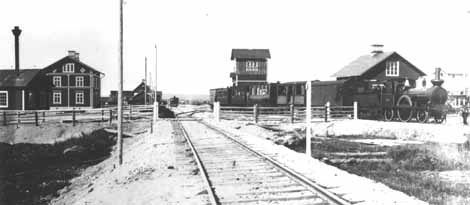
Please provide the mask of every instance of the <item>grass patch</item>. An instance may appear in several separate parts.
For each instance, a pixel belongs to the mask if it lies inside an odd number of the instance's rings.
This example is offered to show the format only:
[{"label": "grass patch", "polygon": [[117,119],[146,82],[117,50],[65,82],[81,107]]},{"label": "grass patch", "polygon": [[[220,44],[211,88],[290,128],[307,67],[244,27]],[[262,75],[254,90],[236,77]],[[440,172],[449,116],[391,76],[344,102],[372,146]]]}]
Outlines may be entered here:
[{"label": "grass patch", "polygon": [[[398,190],[432,204],[443,204],[458,197],[463,198],[470,198],[470,185],[462,183],[453,183],[445,180],[439,177],[439,172],[451,170],[470,170],[470,165],[469,154],[466,152],[459,153],[458,156],[448,156],[448,150],[438,144],[431,143],[423,144],[408,144],[396,146],[382,146],[348,141],[343,139],[331,138],[312,138],[312,156],[325,162],[354,174],[372,179],[388,186],[393,189]],[[386,152],[386,155],[382,157],[385,161],[352,160],[345,162],[331,160],[336,152],[354,153],[361,152]],[[288,147],[298,152],[305,153],[305,139],[304,142]]]},{"label": "grass patch", "polygon": [[0,145],[0,204],[47,204],[53,197],[57,196],[57,191],[70,184],[69,180],[78,175],[81,170],[91,165],[98,163],[109,157],[115,141],[108,133],[101,129],[79,138],[74,138],[53,144],[35,144],[23,143],[11,145],[2,143]]}]

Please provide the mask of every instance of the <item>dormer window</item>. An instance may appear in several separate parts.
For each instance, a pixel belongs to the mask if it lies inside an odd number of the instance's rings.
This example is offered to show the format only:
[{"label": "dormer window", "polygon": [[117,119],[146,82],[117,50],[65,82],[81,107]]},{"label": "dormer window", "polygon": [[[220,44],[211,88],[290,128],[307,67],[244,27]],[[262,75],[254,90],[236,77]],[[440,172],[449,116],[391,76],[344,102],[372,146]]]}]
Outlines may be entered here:
[{"label": "dormer window", "polygon": [[385,69],[386,76],[399,76],[399,61],[387,61],[386,64],[386,71]]},{"label": "dormer window", "polygon": [[247,61],[246,64],[246,71],[251,72],[257,72],[258,70],[258,62],[254,61]]},{"label": "dormer window", "polygon": [[63,72],[66,73],[74,73],[74,63],[68,63],[64,65],[63,66]]}]

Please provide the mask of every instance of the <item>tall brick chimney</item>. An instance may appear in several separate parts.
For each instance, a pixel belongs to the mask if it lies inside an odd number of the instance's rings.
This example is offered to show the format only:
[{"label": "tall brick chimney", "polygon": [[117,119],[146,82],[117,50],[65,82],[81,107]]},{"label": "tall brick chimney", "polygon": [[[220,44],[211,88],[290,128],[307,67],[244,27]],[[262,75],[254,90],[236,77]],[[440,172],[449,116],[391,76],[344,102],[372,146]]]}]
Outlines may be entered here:
[{"label": "tall brick chimney", "polygon": [[19,75],[19,37],[22,31],[18,26],[15,26],[12,32],[15,37],[15,70]]}]

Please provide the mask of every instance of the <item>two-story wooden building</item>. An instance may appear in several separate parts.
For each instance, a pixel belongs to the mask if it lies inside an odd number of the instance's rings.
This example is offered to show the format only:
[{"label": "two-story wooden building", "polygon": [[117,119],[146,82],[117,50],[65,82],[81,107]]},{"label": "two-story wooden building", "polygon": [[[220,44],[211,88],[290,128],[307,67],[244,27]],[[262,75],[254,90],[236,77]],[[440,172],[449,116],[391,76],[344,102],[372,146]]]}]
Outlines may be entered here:
[{"label": "two-story wooden building", "polygon": [[74,108],[79,109],[100,107],[101,81],[102,73],[79,60],[79,53],[73,51],[69,51],[67,56],[66,56],[54,63],[44,68],[43,71],[50,81],[51,82],[51,86],[49,98],[50,109],[69,109]]}]

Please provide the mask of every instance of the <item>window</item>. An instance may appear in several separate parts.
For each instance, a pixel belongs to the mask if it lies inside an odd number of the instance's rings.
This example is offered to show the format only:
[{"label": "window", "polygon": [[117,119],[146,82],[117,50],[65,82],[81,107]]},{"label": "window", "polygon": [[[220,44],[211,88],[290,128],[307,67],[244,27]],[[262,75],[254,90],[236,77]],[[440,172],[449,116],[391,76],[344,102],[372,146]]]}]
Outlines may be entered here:
[{"label": "window", "polygon": [[63,66],[63,72],[66,73],[73,73],[74,71],[74,63],[68,63],[64,65]]},{"label": "window", "polygon": [[304,95],[305,93],[304,85],[302,84],[297,84],[296,87],[296,95]]},{"label": "window", "polygon": [[251,90],[252,95],[267,95],[268,91],[268,89],[267,85],[254,85],[256,86],[252,87],[252,92]]},{"label": "window", "polygon": [[284,86],[282,85],[278,87],[278,95],[281,96],[286,96],[287,94],[287,86]]},{"label": "window", "polygon": [[257,72],[258,70],[258,62],[252,61],[247,61],[246,64],[246,71]]},{"label": "window", "polygon": [[56,87],[61,87],[61,76],[53,76],[53,85]]},{"label": "window", "polygon": [[399,76],[399,61],[387,61],[386,64],[386,76]]},{"label": "window", "polygon": [[76,79],[75,83],[76,87],[83,87],[84,85],[84,77],[82,76],[76,76],[75,81]]},{"label": "window", "polygon": [[61,104],[61,92],[53,92],[53,104]]},{"label": "window", "polygon": [[0,108],[7,108],[8,106],[8,91],[0,91]]},{"label": "window", "polygon": [[84,93],[82,92],[78,92],[75,94],[76,104],[84,104]]},{"label": "window", "polygon": [[94,78],[94,84],[95,88],[99,88],[99,78]]}]

